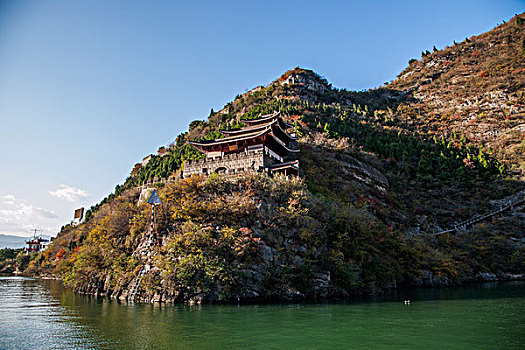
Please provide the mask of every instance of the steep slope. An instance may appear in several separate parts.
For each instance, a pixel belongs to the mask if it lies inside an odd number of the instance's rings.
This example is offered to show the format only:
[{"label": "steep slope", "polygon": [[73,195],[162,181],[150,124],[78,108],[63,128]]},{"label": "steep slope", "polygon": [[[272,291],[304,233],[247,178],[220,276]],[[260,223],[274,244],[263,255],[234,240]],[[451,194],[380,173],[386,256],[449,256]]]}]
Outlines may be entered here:
[{"label": "steep slope", "polygon": [[525,37],[525,24],[515,16],[511,21],[479,36],[471,38],[440,51],[424,55],[421,60],[413,61],[388,88],[405,91],[413,91],[412,96],[417,102],[412,104],[410,112],[404,114],[424,116],[424,118],[414,118],[414,124],[423,133],[430,135],[459,133],[478,146],[484,145],[493,149],[496,157],[508,165],[513,175],[523,178],[525,166],[522,156],[525,150],[523,141],[525,108],[525,48],[523,44]]},{"label": "steep slope", "polygon": [[[156,243],[152,248],[151,270],[143,277],[138,296],[143,300],[184,301],[217,301],[341,297],[356,293],[370,293],[398,285],[448,285],[488,278],[518,278],[525,270],[525,217],[522,203],[511,210],[458,231],[439,233],[473,216],[498,208],[508,196],[523,197],[523,147],[524,85],[523,72],[525,52],[520,51],[525,26],[516,18],[492,31],[412,62],[397,80],[387,86],[359,93],[335,89],[323,78],[311,71],[296,67],[266,86],[261,86],[239,96],[205,120],[192,122],[187,133],[179,135],[166,154],[153,157],[146,166],[136,165],[127,181],[101,203],[91,208],[79,227],[65,227],[49,250],[31,260],[29,272],[61,276],[67,284],[83,292],[103,294],[125,299],[147,257],[149,208],[138,200],[142,184],[155,182],[163,201],[156,220]],[[219,129],[242,127],[241,120],[252,118],[279,110],[292,123],[299,138],[302,175],[299,181],[248,175],[231,182],[217,176],[179,180],[184,160],[202,157],[187,141],[220,138]],[[158,181],[169,178],[178,180],[171,183]]]}]

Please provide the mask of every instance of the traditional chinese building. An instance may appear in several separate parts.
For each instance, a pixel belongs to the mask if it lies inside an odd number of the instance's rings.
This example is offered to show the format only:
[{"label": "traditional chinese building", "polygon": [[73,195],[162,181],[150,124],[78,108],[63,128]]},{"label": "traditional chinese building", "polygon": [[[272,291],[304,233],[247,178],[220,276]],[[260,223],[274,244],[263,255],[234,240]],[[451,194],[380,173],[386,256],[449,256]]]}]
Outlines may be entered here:
[{"label": "traditional chinese building", "polygon": [[293,126],[281,120],[280,111],[272,114],[249,120],[240,120],[247,126],[243,128],[234,130],[219,130],[225,137],[209,141],[189,142],[192,146],[206,155],[204,159],[192,160],[187,160],[184,165],[183,178],[196,174],[208,175],[212,173],[226,174],[231,176],[248,172],[266,172],[270,174],[279,173],[294,176],[299,176],[299,161],[295,159],[295,154],[299,152],[295,135],[286,131]]}]

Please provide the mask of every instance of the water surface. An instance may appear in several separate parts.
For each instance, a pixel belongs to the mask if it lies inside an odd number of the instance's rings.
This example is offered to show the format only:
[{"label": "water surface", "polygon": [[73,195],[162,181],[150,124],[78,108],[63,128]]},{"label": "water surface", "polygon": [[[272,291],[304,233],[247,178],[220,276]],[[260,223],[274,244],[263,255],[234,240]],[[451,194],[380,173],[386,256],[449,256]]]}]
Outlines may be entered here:
[{"label": "water surface", "polygon": [[[421,289],[402,291],[380,298],[363,300],[341,304],[244,305],[168,306],[130,304],[74,294],[56,282],[13,277],[0,277],[0,349],[255,349],[516,349],[525,348],[525,284],[521,282],[498,284],[487,284],[469,288]],[[408,306],[401,301],[410,298],[412,303]]]}]

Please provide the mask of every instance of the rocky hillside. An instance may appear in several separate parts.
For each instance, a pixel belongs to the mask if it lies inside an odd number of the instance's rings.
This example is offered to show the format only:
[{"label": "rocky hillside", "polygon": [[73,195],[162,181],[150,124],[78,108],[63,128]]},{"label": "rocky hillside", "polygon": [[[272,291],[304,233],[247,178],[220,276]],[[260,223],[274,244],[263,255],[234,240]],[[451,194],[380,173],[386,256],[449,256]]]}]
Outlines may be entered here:
[{"label": "rocky hillside", "polygon": [[[88,211],[85,222],[77,227],[65,227],[49,250],[32,258],[27,273],[54,275],[79,291],[126,299],[144,263],[150,258],[151,270],[143,276],[137,296],[142,300],[175,301],[238,301],[343,298],[355,293],[373,293],[400,285],[432,286],[458,284],[476,280],[522,278],[525,271],[525,217],[522,203],[493,217],[459,228],[457,224],[523,197],[523,161],[525,20],[515,18],[494,30],[415,60],[390,85],[362,92],[334,89],[327,80],[309,70],[294,68],[266,86],[261,86],[237,97],[205,120],[191,122],[188,132],[178,136],[164,155],[155,156],[144,166],[137,164],[124,184]],[[187,141],[220,138],[219,129],[243,127],[241,120],[280,110],[300,138],[301,179],[269,178],[263,175],[247,175],[230,182],[217,175],[204,178],[179,179],[184,160],[203,157]],[[155,182],[163,202],[156,218],[154,245],[149,246],[149,206],[138,202],[141,184]],[[177,179],[172,183],[159,183],[166,178]]]},{"label": "rocky hillside", "polygon": [[452,45],[442,50],[422,55],[422,59],[413,61],[387,88],[409,92],[415,101],[404,114],[413,116],[413,126],[425,135],[450,135],[455,132],[463,135],[475,145],[492,149],[498,159],[507,164],[511,173],[523,180],[525,172],[524,160],[522,156],[525,152],[523,137],[525,130],[525,45],[525,23],[515,17],[510,22],[499,26],[491,31]]}]

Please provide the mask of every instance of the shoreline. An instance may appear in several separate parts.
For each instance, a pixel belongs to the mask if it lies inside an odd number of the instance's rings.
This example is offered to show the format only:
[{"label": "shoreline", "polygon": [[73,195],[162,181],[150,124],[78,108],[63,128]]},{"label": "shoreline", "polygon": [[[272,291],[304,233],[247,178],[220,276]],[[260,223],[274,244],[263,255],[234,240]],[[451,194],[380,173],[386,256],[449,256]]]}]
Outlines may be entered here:
[{"label": "shoreline", "polygon": [[62,278],[54,276],[35,276],[20,274],[2,274],[0,277],[22,277],[46,281],[59,281],[62,287],[71,291],[75,294],[100,298],[126,303],[135,304],[181,305],[255,305],[280,304],[297,304],[330,303],[348,302],[354,300],[359,300],[371,298],[380,298],[390,294],[405,293],[409,291],[455,288],[467,288],[479,285],[494,283],[525,282],[525,274],[502,274],[498,276],[495,274],[484,275],[480,278],[475,279],[465,280],[461,283],[452,283],[436,285],[403,285],[377,290],[373,293],[365,290],[344,296],[338,296],[334,295],[326,297],[321,297],[313,298],[302,295],[271,296],[262,298],[241,298],[225,300],[215,300],[207,298],[207,296],[198,295],[188,300],[177,300],[177,298],[161,298],[165,293],[152,295],[148,293],[148,296],[129,301],[127,297],[129,293],[128,289],[119,290],[118,292],[110,290],[107,291],[101,290],[90,292],[80,290],[64,286]]}]

